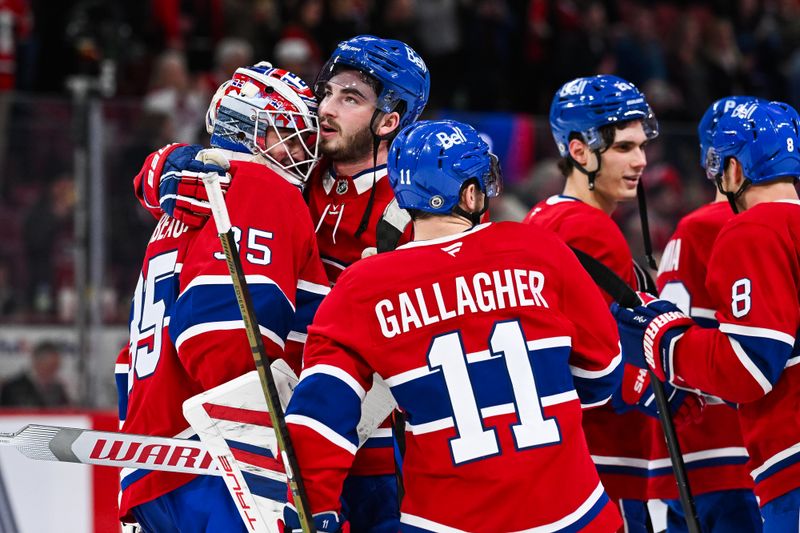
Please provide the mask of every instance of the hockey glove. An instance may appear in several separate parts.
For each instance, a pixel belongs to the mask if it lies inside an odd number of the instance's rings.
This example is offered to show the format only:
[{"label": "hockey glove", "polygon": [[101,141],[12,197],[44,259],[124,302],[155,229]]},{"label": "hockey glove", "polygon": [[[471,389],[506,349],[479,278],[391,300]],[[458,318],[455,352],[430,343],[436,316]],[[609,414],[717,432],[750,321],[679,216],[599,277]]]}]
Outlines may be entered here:
[{"label": "hockey glove", "polygon": [[[332,511],[313,515],[314,523],[316,531],[323,533],[331,533],[336,532],[349,533],[350,529],[348,522],[341,522],[341,517],[339,513]],[[302,529],[300,523],[296,510],[291,504],[287,504],[284,508],[283,520],[278,520],[280,533],[302,533]]]},{"label": "hockey glove", "polygon": [[[651,417],[658,418],[658,413],[649,373],[647,369],[640,368],[632,364],[625,363],[623,373],[623,377],[619,391],[612,397],[611,405],[616,413],[623,414],[635,409]],[[670,410],[677,425],[698,421],[705,403],[703,398],[687,391],[676,388],[669,383],[664,383],[664,390],[670,404]]]},{"label": "hockey glove", "polygon": [[191,228],[201,227],[211,215],[210,205],[202,179],[203,174],[213,172],[219,174],[223,193],[229,188],[231,177],[227,171],[230,167],[228,160],[220,151],[213,149],[204,149],[199,145],[182,145],[169,152],[163,165],[159,183],[159,203],[164,213],[182,222]]},{"label": "hockey glove", "polygon": [[678,309],[673,303],[655,298],[644,293],[637,293],[643,303],[635,308],[625,308],[614,302],[611,306],[611,311],[617,322],[624,361],[642,368],[650,368],[660,381],[669,381],[671,377],[671,356],[673,348],[672,342],[695,323]]}]

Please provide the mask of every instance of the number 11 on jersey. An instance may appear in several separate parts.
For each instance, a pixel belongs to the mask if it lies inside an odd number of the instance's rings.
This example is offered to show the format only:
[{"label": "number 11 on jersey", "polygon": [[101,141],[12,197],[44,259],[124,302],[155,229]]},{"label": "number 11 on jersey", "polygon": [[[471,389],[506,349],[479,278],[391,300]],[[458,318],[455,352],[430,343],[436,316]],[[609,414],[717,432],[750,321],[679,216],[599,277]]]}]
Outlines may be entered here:
[{"label": "number 11 on jersey", "polygon": [[[454,423],[459,436],[449,442],[456,465],[499,454],[500,450],[495,429],[485,429],[475,393],[469,375],[467,358],[459,332],[452,332],[435,338],[428,353],[428,361],[431,369],[441,368],[452,406]],[[518,450],[560,442],[560,432],[555,418],[545,419],[530,360],[527,345],[520,323],[516,320],[496,323],[489,338],[489,357],[503,357],[512,387],[514,406],[519,422],[511,427]]]}]

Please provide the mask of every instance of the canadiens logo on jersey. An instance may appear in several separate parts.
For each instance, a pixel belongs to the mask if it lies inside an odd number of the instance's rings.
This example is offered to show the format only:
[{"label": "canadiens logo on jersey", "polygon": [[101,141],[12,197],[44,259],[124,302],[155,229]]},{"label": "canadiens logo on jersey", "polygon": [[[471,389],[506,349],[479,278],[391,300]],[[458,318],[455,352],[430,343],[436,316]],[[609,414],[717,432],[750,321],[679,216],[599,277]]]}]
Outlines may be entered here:
[{"label": "canadiens logo on jersey", "polygon": [[340,195],[346,194],[349,188],[348,181],[348,180],[343,178],[336,181],[336,193]]}]

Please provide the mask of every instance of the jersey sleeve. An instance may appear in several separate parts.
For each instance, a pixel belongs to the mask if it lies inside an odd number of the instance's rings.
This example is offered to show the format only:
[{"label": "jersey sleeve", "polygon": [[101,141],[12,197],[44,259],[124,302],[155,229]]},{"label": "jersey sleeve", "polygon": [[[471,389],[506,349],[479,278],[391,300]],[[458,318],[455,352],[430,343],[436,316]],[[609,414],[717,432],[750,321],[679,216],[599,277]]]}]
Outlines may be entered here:
[{"label": "jersey sleeve", "polygon": [[[313,230],[309,224],[302,224],[304,209],[300,193],[293,189],[294,195],[277,196],[268,209],[256,199],[263,188],[253,183],[257,176],[245,175],[229,192],[226,198],[233,226],[238,228],[240,259],[266,354],[270,360],[284,357],[285,343],[296,317],[296,292],[300,267],[309,260],[308,244]],[[169,331],[181,362],[189,375],[206,390],[254,369],[254,364],[234,288],[215,227],[207,224],[202,228],[181,269],[180,293],[174,305]],[[303,301],[303,310],[311,304]]]},{"label": "jersey sleeve", "polygon": [[313,324],[310,328],[304,356],[304,368],[287,410],[286,420],[297,456],[313,513],[339,509],[339,498],[344,480],[353,462],[358,443],[356,428],[360,419],[361,403],[372,384],[372,370],[358,354],[346,331],[342,331],[341,323],[351,324],[351,331],[359,331],[351,288],[342,279],[321,304]]},{"label": "jersey sleeve", "polygon": [[585,271],[571,251],[564,249],[565,257],[562,270],[564,282],[562,293],[563,311],[575,327],[575,332],[570,359],[570,367],[574,384],[583,407],[593,407],[605,404],[618,389],[622,378],[622,359],[616,325],[600,290]]},{"label": "jersey sleeve", "polygon": [[295,372],[299,374],[302,366],[302,357],[307,337],[307,331],[324,297],[330,292],[330,288],[324,267],[320,259],[315,236],[313,231],[305,232],[308,236],[303,252],[303,259],[298,278],[296,294],[296,308],[290,331],[288,335],[285,349],[286,359]]},{"label": "jersey sleeve", "polygon": [[[719,325],[717,329],[690,328],[671,348],[669,359],[677,385],[686,384],[733,402],[742,403],[756,400],[769,392],[780,376],[792,353],[800,312],[796,304],[786,305],[787,298],[797,298],[796,273],[789,252],[794,252],[794,246],[786,241],[772,228],[750,222],[726,226],[717,239],[709,264],[706,287],[715,303]],[[757,248],[749,248],[743,243],[758,243]]]},{"label": "jersey sleeve", "polygon": [[138,174],[134,178],[134,192],[141,205],[157,219],[160,219],[163,213],[159,203],[159,189],[160,179],[167,156],[175,149],[187,145],[179,143],[172,143],[152,153],[146,158],[142,167]]}]

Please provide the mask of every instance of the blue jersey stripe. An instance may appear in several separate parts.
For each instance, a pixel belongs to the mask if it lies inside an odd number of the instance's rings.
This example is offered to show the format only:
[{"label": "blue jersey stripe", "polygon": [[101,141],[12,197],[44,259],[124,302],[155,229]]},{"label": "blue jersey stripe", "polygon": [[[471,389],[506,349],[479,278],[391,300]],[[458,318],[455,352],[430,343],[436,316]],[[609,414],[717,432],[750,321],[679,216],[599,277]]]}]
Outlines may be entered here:
[{"label": "blue jersey stripe", "polygon": [[[241,321],[241,315],[232,284],[220,285],[196,285],[183,292],[175,304],[169,328],[170,338],[175,344],[182,333],[191,327],[205,323],[236,321]],[[272,331],[284,340],[289,333],[293,320],[294,310],[282,291],[277,285],[269,283],[250,283],[249,288],[259,324]]]},{"label": "blue jersey stripe", "polygon": [[774,385],[780,376],[792,352],[792,346],[778,340],[761,337],[741,335],[733,333],[728,333],[728,336],[739,342],[750,360],[754,363],[769,382]]},{"label": "blue jersey stripe", "polygon": [[[444,419],[453,416],[450,398],[442,373],[437,370],[403,383],[391,387],[392,393],[400,405],[404,406],[408,422],[414,426]],[[485,408],[514,403],[515,399],[506,363],[503,357],[497,356],[480,361],[469,363],[468,370],[478,407]],[[529,358],[533,371],[539,397],[551,396],[574,390],[573,378],[569,370],[568,363],[570,348],[566,346],[529,351]]]},{"label": "blue jersey stripe", "polygon": [[[303,378],[298,385],[287,408],[286,415],[301,415],[314,419],[337,433],[354,445],[358,445],[358,437],[355,430],[361,415],[361,400],[354,390],[343,381],[331,375],[322,373],[315,373]],[[311,395],[306,391],[314,391]],[[324,394],[316,393],[324,390]]]},{"label": "blue jersey stripe", "polygon": [[754,480],[756,483],[760,483],[771,476],[783,470],[800,462],[800,451],[776,463],[757,475]]},{"label": "blue jersey stripe", "polygon": [[303,290],[298,288],[296,295],[296,310],[292,330],[301,333],[307,333],[307,328],[312,322],[318,308],[324,297],[320,294]]}]

